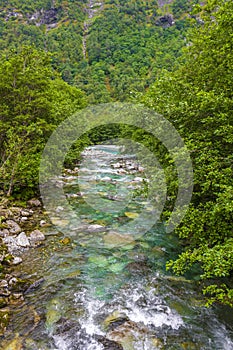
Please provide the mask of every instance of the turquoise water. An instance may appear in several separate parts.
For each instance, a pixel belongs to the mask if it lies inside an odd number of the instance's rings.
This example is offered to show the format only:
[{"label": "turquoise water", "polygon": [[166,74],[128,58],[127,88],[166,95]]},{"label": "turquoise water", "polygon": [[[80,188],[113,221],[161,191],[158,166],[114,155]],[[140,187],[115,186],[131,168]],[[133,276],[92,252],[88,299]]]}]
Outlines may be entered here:
[{"label": "turquoise water", "polygon": [[[178,253],[178,240],[171,234],[165,233],[162,222],[157,222],[145,233],[145,217],[151,220],[153,209],[150,202],[140,191],[142,173],[130,168],[136,161],[133,157],[121,156],[117,147],[95,146],[85,151],[79,169],[79,175],[65,173],[62,179],[68,200],[79,217],[78,226],[71,225],[65,233],[59,233],[51,227],[45,230],[47,237],[45,245],[27,253],[23,264],[18,267],[18,275],[22,278],[29,278],[33,281],[43,277],[44,281],[39,288],[25,296],[25,301],[13,308],[10,328],[2,342],[4,349],[6,342],[13,339],[25,349],[62,350],[112,350],[120,348],[126,350],[184,349],[213,350],[233,350],[233,341],[231,309],[206,308],[193,280],[167,274],[164,263]],[[57,220],[59,220],[59,211],[63,208],[57,208]],[[140,216],[143,211],[146,215]]]}]

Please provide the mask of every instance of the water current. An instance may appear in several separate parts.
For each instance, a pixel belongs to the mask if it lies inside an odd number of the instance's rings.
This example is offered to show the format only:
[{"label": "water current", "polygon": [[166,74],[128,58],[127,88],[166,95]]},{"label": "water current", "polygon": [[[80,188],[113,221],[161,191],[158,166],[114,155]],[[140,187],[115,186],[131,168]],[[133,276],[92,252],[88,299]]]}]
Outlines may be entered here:
[{"label": "water current", "polygon": [[[206,308],[202,297],[198,291],[195,274],[191,277],[177,277],[166,271],[165,264],[168,259],[175,257],[178,251],[178,243],[174,235],[165,233],[162,222],[157,222],[146,232],[141,233],[144,222],[140,222],[140,212],[148,213],[148,218],[153,214],[151,204],[140,190],[144,182],[142,168],[132,156],[120,154],[120,147],[101,145],[87,148],[83,154],[83,160],[76,171],[67,171],[58,180],[58,185],[63,186],[68,200],[80,219],[80,224],[65,233],[59,233],[51,227],[44,229],[47,238],[44,246],[28,251],[25,255],[24,262],[18,268],[18,274],[21,279],[31,278],[44,280],[38,288],[26,294],[24,303],[13,308],[11,319],[11,325],[4,342],[14,339],[10,349],[43,350],[167,350],[183,349],[212,350],[233,350],[232,310],[218,307]],[[59,207],[55,209],[59,222],[59,213],[64,209]]]}]

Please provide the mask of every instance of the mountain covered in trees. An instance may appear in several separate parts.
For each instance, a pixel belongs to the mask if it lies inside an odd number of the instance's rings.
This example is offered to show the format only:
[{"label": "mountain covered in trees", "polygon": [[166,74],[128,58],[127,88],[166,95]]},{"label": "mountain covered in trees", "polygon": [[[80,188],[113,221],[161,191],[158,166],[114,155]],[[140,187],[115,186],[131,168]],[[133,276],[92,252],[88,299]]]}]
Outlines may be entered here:
[{"label": "mountain covered in trees", "polygon": [[114,0],[96,1],[92,0],[80,1],[62,0],[46,1],[7,1],[0,1],[1,12],[0,17],[0,50],[17,49],[26,44],[52,53],[52,64],[58,70],[65,81],[80,88],[86,92],[90,103],[108,102],[114,100],[125,101],[138,93],[142,93],[154,80],[159,70],[163,68],[172,69],[181,53],[181,48],[186,45],[186,32],[190,25],[189,12],[195,4],[193,0],[156,1]]},{"label": "mountain covered in trees", "polygon": [[[194,168],[194,192],[189,210],[181,225],[176,230],[181,240],[183,251],[175,261],[169,261],[166,266],[180,275],[194,269],[199,277],[199,282],[210,303],[217,302],[233,306],[232,274],[233,270],[233,239],[232,230],[233,208],[233,185],[232,181],[233,159],[232,79],[233,55],[233,3],[229,0],[208,0],[204,3],[190,0],[158,1],[109,0],[103,1],[47,1],[13,0],[8,2],[0,1],[0,93],[1,97],[0,116],[0,187],[2,195],[24,200],[38,192],[38,169],[41,153],[48,137],[61,121],[87,105],[115,101],[131,101],[140,102],[165,116],[175,127],[182,137],[190,151]],[[122,136],[129,135],[136,140],[141,141],[154,152],[159,153],[168,179],[171,197],[176,195],[177,179],[169,156],[150,135],[139,131],[123,129]],[[81,144],[97,141],[103,137],[92,133]],[[171,209],[166,206],[167,216]]]}]

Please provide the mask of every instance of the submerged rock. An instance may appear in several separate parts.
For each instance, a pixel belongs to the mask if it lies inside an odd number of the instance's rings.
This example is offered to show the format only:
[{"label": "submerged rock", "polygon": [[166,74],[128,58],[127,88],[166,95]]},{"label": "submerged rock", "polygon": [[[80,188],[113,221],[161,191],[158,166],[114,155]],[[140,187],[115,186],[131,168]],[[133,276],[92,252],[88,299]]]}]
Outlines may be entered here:
[{"label": "submerged rock", "polygon": [[87,228],[87,231],[91,233],[100,232],[104,232],[106,229],[106,227],[101,225],[95,224],[91,224],[93,225],[89,225]]},{"label": "submerged rock", "polygon": [[121,345],[114,341],[110,340],[105,337],[101,335],[95,335],[94,338],[95,340],[101,344],[102,344],[104,350],[124,350],[124,349]]},{"label": "submerged rock", "polygon": [[31,284],[27,290],[26,289],[25,294],[27,294],[31,292],[40,287],[43,282],[44,282],[44,278],[40,278],[40,279],[36,281],[32,284]]},{"label": "submerged rock", "polygon": [[112,330],[129,320],[129,319],[125,314],[120,312],[117,310],[116,309],[113,313],[106,317],[103,323],[104,328],[108,330]]},{"label": "submerged rock", "polygon": [[134,239],[131,235],[127,234],[122,234],[115,232],[108,232],[103,238],[105,245],[109,247],[117,247],[126,245],[130,245],[136,243]]},{"label": "submerged rock", "polygon": [[118,326],[114,329],[106,333],[106,338],[117,343],[121,345],[124,350],[133,350],[137,349],[141,346],[146,344],[148,349],[153,350],[163,349],[163,346],[159,339],[153,338],[149,335],[149,331],[145,326],[140,326],[136,323],[132,321],[128,320]]}]

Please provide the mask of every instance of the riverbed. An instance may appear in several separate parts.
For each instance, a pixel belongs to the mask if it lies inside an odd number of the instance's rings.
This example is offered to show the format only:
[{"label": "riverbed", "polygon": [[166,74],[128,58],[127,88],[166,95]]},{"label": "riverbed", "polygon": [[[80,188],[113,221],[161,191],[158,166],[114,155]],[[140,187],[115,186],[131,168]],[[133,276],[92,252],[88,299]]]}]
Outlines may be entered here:
[{"label": "riverbed", "polygon": [[[24,294],[24,300],[12,307],[10,326],[1,342],[2,349],[49,350],[173,350],[177,349],[216,350],[233,350],[233,321],[231,309],[216,307],[206,308],[197,283],[195,273],[191,276],[178,277],[165,270],[166,261],[176,256],[180,250],[177,238],[172,233],[166,233],[162,222],[158,220],[147,225],[145,218],[149,220],[153,214],[153,208],[144,191],[140,191],[147,180],[144,176],[143,169],[133,155],[123,154],[121,147],[109,145],[92,146],[84,151],[82,161],[76,170],[66,170],[59,180],[59,186],[63,186],[68,201],[79,218],[79,225],[72,224],[65,232],[59,232],[53,227],[43,228],[47,239],[44,245],[25,253],[23,263],[14,269],[18,278],[25,279],[31,278],[42,282]],[[59,213],[64,209],[59,207],[55,209],[59,225]]]}]

